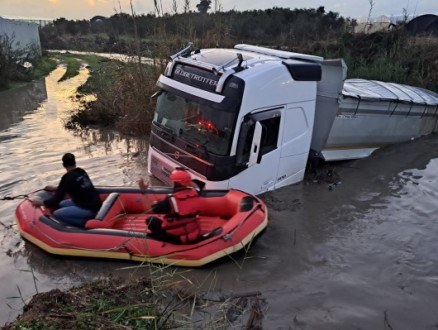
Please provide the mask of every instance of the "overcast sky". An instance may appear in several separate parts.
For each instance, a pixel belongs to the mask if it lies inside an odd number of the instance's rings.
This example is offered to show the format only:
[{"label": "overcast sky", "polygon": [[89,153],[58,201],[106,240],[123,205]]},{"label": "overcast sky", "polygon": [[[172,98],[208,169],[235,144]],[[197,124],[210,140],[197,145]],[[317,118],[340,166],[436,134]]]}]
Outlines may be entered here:
[{"label": "overcast sky", "polygon": [[[96,15],[110,16],[118,12],[130,12],[130,0],[0,0],[0,16],[11,17],[46,18],[50,19],[63,17],[69,19],[89,19]],[[316,8],[323,5],[327,11],[339,12],[341,16],[359,19],[367,16],[370,9],[370,0],[309,0],[305,1],[299,0],[216,0],[221,7],[222,11],[235,10],[239,11],[255,9],[263,9],[275,7],[292,8]],[[430,13],[438,15],[438,0],[371,0],[374,4],[371,16],[402,14],[404,7],[410,15],[417,15]],[[135,12],[139,14],[152,13],[154,0],[132,0]],[[173,0],[161,0],[162,5],[165,12],[171,12]],[[199,0],[190,0],[191,9],[195,10]],[[181,12],[184,0],[175,0]],[[212,9],[216,1],[212,0]]]}]

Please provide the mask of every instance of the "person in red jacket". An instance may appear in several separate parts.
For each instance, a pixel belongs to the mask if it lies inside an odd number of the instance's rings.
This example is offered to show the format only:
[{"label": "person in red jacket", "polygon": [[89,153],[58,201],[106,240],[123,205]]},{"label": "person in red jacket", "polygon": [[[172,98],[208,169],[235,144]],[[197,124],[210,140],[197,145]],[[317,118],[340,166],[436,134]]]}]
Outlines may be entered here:
[{"label": "person in red jacket", "polygon": [[[196,217],[199,210],[196,199],[199,197],[199,193],[194,187],[189,173],[184,168],[178,168],[173,171],[169,177],[172,181],[174,186],[174,192],[164,199],[156,202],[152,207],[152,212],[158,214],[145,219],[151,233],[158,239],[175,244],[182,244],[196,241],[200,235],[200,231]],[[142,190],[147,189],[147,186],[141,178],[139,185]]]},{"label": "person in red jacket", "polygon": [[77,226],[83,226],[87,220],[91,219],[96,215],[100,208],[102,203],[99,196],[86,171],[81,168],[76,166],[75,156],[70,153],[65,153],[62,158],[62,163],[67,172],[62,177],[59,183],[58,187],[48,185],[45,189],[50,191],[54,191],[54,195],[46,200],[30,199],[30,202],[35,206],[44,206],[55,210],[52,214],[54,218],[66,224]]}]

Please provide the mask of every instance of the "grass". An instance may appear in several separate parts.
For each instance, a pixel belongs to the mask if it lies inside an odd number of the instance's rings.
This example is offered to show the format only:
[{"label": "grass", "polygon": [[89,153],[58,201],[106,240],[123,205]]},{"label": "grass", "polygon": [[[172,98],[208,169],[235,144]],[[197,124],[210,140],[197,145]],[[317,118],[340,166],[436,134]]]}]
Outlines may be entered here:
[{"label": "grass", "polygon": [[43,56],[37,59],[34,64],[34,69],[32,73],[32,78],[34,79],[38,79],[46,76],[57,67],[57,63],[52,57],[47,55],[43,55]]},{"label": "grass", "polygon": [[63,81],[78,75],[81,64],[78,60],[79,59],[73,58],[68,57],[64,59],[67,61],[67,69],[63,76],[59,79],[59,81]]},{"label": "grass", "polygon": [[[83,94],[90,94],[95,93],[98,89],[103,88],[102,81],[97,82],[96,77],[100,76],[102,72],[110,71],[116,69],[118,61],[114,60],[110,60],[104,57],[96,55],[70,54],[68,53],[64,54],[58,53],[60,54],[52,54],[53,58],[66,65],[66,71],[59,81],[62,81],[76,76],[79,72],[82,63],[85,63],[90,70],[91,76],[88,80],[85,85],[81,86],[78,91]],[[112,82],[110,81],[106,81],[106,85]]]},{"label": "grass", "polygon": [[[101,84],[96,82],[96,77],[102,74],[102,72],[114,70],[121,64],[121,62],[96,55],[74,54],[68,54],[70,53],[62,54],[53,54],[51,57],[66,65],[66,71],[59,81],[64,81],[77,75],[82,65],[86,64],[92,74],[91,78],[86,83],[86,84],[80,87],[79,92],[84,94],[93,93],[97,90],[103,87]],[[107,81],[106,83],[111,83],[111,81]]]}]

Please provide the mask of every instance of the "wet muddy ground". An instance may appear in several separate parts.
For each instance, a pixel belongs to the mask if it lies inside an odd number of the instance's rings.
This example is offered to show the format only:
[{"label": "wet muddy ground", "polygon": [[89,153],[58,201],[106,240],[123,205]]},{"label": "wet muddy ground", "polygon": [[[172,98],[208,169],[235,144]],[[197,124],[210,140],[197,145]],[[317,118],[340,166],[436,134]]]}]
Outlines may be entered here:
[{"label": "wet muddy ground", "polygon": [[[364,160],[332,164],[321,172],[333,171],[331,177],[324,176],[317,182],[311,180],[262,195],[270,210],[270,225],[248,251],[201,269],[190,270],[176,269],[201,289],[240,293],[260,291],[263,299],[263,327],[267,329],[438,329],[436,302],[438,298],[438,219],[437,215],[438,173],[438,136],[434,135],[380,150]],[[63,68],[59,68],[43,81],[21,90],[0,94],[0,197],[17,195],[36,190],[47,184],[56,184],[63,171],[59,159],[65,151],[77,154],[78,164],[89,172],[96,185],[134,185],[138,177],[146,175],[146,162],[147,141],[123,138],[113,133],[101,133],[91,130],[80,134],[67,131],[63,128],[63,120],[77,104],[71,99],[76,87],[86,79],[88,74],[84,68],[79,76],[61,83],[56,82],[63,75]],[[21,239],[14,224],[15,201],[0,201],[0,325],[13,320],[33,294],[56,288],[62,289],[110,274],[128,279],[142,276],[148,271],[144,268],[132,268],[135,264],[124,262],[62,258],[49,255]],[[21,101],[25,94],[28,101],[23,105]]]}]

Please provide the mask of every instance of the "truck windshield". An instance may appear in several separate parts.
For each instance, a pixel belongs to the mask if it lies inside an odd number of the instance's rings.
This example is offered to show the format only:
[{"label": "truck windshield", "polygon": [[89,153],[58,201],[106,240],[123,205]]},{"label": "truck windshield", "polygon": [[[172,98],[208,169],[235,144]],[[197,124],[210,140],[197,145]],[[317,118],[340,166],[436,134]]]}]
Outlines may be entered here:
[{"label": "truck windshield", "polygon": [[157,105],[153,121],[170,130],[176,135],[193,144],[198,145],[209,152],[219,155],[227,155],[231,146],[232,133],[235,122],[235,112],[230,112],[211,107],[207,104],[196,102],[163,90],[157,100]]}]

